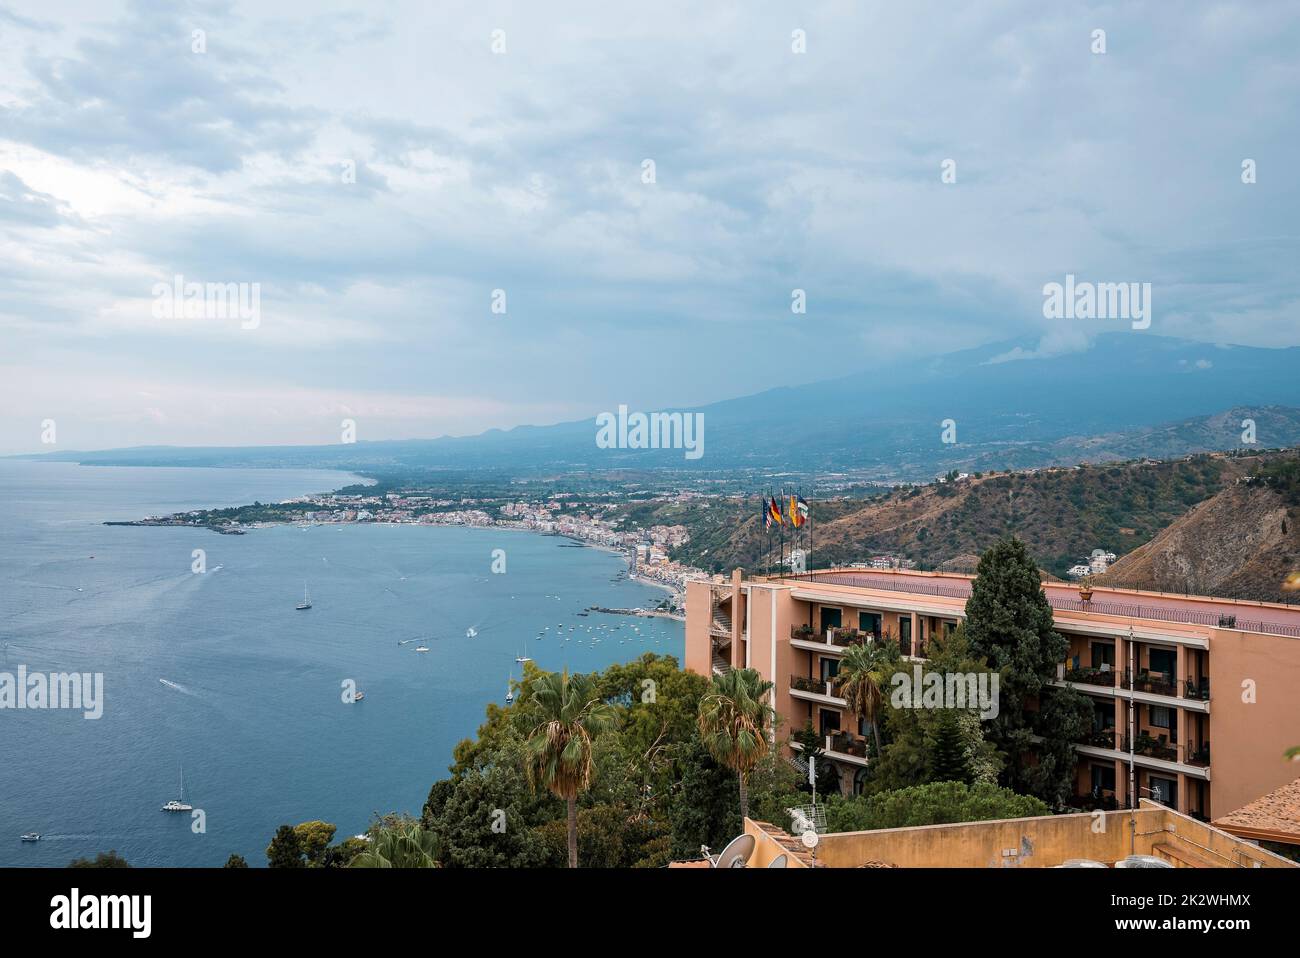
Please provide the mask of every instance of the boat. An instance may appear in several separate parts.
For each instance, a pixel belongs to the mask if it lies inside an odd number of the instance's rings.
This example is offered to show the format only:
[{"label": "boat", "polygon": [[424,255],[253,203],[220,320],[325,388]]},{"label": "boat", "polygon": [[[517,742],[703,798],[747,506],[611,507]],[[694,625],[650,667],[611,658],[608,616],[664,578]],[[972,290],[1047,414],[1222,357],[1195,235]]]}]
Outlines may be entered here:
[{"label": "boat", "polygon": [[312,608],[312,604],[310,598],[306,583],[304,583],[304,596],[302,602],[295,606],[295,610],[308,610]]},{"label": "boat", "polygon": [[20,840],[23,842],[35,842],[40,840],[41,836],[39,833],[32,832],[30,833],[26,833],[20,836]]},{"label": "boat", "polygon": [[353,703],[361,701],[365,698],[365,693],[359,690],[354,693],[353,699]]},{"label": "boat", "polygon": [[466,635],[468,638],[472,638],[477,637],[478,633],[476,629],[472,627],[467,629]]},{"label": "boat", "polygon": [[511,686],[510,680],[508,680],[507,689],[507,693],[505,699],[506,703],[509,704],[513,703],[514,699],[514,695],[513,690]]},{"label": "boat", "polygon": [[515,662],[521,664],[533,661],[527,654],[526,645],[526,639],[523,651],[520,656],[516,657]]},{"label": "boat", "polygon": [[418,645],[414,651],[418,653],[425,653],[429,652],[429,647],[422,645]]},{"label": "boat", "polygon": [[192,811],[192,805],[188,804],[184,802],[183,778],[183,765],[180,771],[180,795],[179,799],[174,799],[167,802],[160,810],[167,812],[185,812]]}]

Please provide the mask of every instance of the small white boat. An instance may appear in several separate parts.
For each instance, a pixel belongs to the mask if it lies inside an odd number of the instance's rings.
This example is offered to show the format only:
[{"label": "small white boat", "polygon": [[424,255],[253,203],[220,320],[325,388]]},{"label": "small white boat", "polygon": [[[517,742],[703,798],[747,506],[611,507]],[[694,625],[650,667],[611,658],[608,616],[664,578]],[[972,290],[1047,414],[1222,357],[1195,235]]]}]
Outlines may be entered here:
[{"label": "small white boat", "polygon": [[476,629],[472,627],[467,629],[466,635],[468,638],[472,638],[477,637],[478,633]]},{"label": "small white boat", "polygon": [[312,604],[310,598],[306,583],[304,583],[304,594],[303,601],[295,606],[295,610],[307,610],[312,608]]},{"label": "small white boat", "polygon": [[429,652],[429,647],[422,645],[416,647],[414,651],[418,653],[425,653]]},{"label": "small white boat", "polygon": [[26,833],[20,836],[20,840],[23,842],[35,842],[40,840],[41,836],[39,833],[32,832],[30,833]]},{"label": "small white boat", "polygon": [[359,690],[354,693],[353,699],[353,703],[362,701],[365,697],[365,693]]},{"label": "small white boat", "polygon": [[506,703],[509,704],[513,703],[515,697],[509,680],[508,680],[506,697],[505,698]]},{"label": "small white boat", "polygon": [[167,802],[160,810],[167,812],[187,812],[192,811],[192,805],[184,802],[183,777],[183,765],[180,771],[180,795],[179,799],[174,799]]}]

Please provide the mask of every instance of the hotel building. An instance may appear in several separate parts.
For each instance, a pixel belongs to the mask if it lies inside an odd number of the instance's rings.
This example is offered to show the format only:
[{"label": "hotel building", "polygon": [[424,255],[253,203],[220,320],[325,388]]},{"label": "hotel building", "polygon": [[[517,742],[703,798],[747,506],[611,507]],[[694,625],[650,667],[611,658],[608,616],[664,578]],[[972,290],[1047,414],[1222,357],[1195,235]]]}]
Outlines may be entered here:
[{"label": "hotel building", "polygon": [[[1080,807],[1121,808],[1129,806],[1131,761],[1138,799],[1153,799],[1203,822],[1229,813],[1296,778],[1296,765],[1284,759],[1286,749],[1300,744],[1300,606],[1100,588],[1086,601],[1075,584],[1043,583],[1057,629],[1070,644],[1053,684],[1073,686],[1093,704],[1093,725],[1077,746],[1076,793]],[[836,693],[834,679],[847,647],[868,637],[892,636],[907,659],[923,661],[933,638],[955,628],[964,617],[972,576],[853,568],[782,576],[745,578],[742,573],[687,584],[686,668],[704,675],[749,666],[774,683],[773,705],[781,719],[779,737],[785,739],[811,722],[825,742],[825,752],[846,794],[860,790],[866,770],[868,732]]]}]

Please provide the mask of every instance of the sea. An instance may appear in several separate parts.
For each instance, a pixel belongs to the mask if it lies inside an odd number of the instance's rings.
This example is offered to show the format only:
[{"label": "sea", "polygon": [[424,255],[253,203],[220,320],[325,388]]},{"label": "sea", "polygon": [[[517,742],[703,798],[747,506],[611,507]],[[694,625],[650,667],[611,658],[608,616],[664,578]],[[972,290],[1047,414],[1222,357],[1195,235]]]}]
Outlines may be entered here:
[{"label": "sea", "polygon": [[[103,673],[102,717],[55,709],[0,709],[0,866],[58,866],[112,849],[136,866],[221,866],[235,852],[253,866],[265,865],[265,847],[279,825],[321,819],[338,825],[337,838],[362,832],[378,813],[420,811],[433,781],[446,776],[456,742],[475,733],[490,702],[502,703],[525,654],[547,670],[593,671],[652,652],[683,657],[684,627],[677,620],[588,612],[588,607],[650,608],[668,593],[627,577],[623,557],[561,538],[511,530],[369,524],[264,527],[240,536],[186,528],[106,526],[104,522],[327,492],[361,480],[346,473],[304,470],[100,467],[12,460],[0,464],[0,671]],[[183,774],[184,801],[201,814],[161,812],[166,801],[179,798]],[[505,572],[493,573],[494,550],[504,550]],[[352,686],[364,693],[362,701],[346,702]],[[42,835],[38,842],[19,841],[29,831]],[[313,607],[298,611],[306,589]]]}]

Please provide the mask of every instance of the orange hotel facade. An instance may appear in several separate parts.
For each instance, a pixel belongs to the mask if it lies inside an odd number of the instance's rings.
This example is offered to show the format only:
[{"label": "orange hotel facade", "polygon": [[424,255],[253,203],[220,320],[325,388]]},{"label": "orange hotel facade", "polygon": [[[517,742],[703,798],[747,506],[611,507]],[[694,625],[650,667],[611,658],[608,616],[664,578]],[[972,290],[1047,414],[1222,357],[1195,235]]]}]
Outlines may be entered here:
[{"label": "orange hotel facade", "polygon": [[[1131,759],[1139,798],[1154,799],[1204,821],[1229,813],[1295,778],[1297,766],[1283,757],[1287,748],[1300,744],[1300,606],[1098,588],[1086,603],[1074,585],[1043,583],[1059,632],[1069,640],[1068,659],[1059,666],[1055,685],[1071,685],[1093,702],[1093,728],[1077,743],[1076,796],[1087,807],[1128,807]],[[960,623],[973,577],[951,574],[845,568],[797,575],[746,578],[738,568],[731,576],[687,583],[685,667],[704,676],[748,666],[773,683],[780,741],[813,722],[845,794],[860,790],[865,775],[868,732],[835,693],[834,678],[847,646],[868,636],[891,635],[909,659],[923,661],[930,641]]]}]

